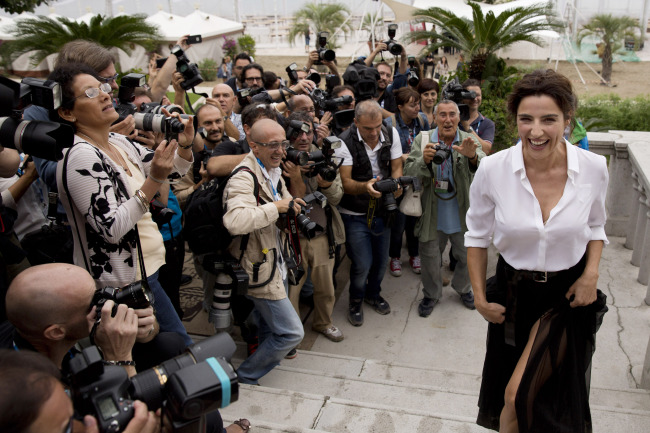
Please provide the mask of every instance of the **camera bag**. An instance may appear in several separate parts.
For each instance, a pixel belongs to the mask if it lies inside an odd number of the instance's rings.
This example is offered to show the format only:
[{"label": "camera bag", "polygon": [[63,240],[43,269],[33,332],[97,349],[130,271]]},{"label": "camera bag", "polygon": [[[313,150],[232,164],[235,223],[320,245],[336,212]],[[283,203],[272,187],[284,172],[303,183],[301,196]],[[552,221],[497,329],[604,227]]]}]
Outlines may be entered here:
[{"label": "camera bag", "polygon": [[[254,187],[254,194],[259,205],[260,203],[259,186],[256,174],[247,167],[241,166],[236,169],[227,177],[220,182],[215,178],[203,184],[188,197],[184,213],[185,221],[183,232],[190,248],[195,255],[209,254],[228,255],[228,248],[233,238],[223,224],[223,216],[225,212],[223,197],[224,190],[230,178],[241,171],[247,172],[253,177]],[[245,251],[249,235],[243,235],[240,250]]]}]

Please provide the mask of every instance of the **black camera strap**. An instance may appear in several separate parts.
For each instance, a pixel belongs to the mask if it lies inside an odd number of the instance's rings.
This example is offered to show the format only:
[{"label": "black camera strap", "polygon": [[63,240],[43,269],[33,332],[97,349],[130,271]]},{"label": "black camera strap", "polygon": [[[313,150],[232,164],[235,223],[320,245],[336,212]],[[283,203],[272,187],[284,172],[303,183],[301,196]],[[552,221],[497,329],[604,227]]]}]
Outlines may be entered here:
[{"label": "black camera strap", "polygon": [[333,212],[330,205],[328,204],[325,209],[325,213],[327,222],[326,232],[328,240],[329,250],[329,257],[330,259],[335,257],[335,248],[336,246],[334,233],[333,228]]}]

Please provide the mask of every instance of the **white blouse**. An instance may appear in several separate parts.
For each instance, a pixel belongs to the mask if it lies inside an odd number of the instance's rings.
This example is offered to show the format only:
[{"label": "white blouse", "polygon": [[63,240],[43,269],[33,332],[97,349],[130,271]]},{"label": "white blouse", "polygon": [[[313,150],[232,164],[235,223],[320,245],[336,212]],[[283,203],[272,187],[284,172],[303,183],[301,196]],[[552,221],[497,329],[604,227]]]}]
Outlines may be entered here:
[{"label": "white blouse", "polygon": [[567,269],[577,264],[586,251],[587,243],[592,240],[601,240],[608,244],[604,229],[606,219],[605,200],[609,176],[605,157],[577,148],[567,142],[567,180],[562,197],[552,210],[546,224],[543,223],[541,208],[526,174],[523,157],[521,141],[516,146],[482,159],[470,188],[470,206],[466,219],[468,230],[465,234],[465,246],[487,248],[492,241],[507,263],[517,269],[554,272]]}]

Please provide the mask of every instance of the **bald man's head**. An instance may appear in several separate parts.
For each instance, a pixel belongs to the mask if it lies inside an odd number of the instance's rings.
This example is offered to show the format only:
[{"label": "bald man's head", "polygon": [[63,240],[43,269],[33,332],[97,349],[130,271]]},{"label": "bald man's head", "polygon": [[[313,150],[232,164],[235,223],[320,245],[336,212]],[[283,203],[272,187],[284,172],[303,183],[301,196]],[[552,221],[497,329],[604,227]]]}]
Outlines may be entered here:
[{"label": "bald man's head", "polygon": [[254,154],[262,163],[267,170],[279,167],[285,152],[282,144],[286,141],[286,134],[284,128],[275,121],[268,119],[261,119],[253,124],[247,137],[251,148]]},{"label": "bald man's head", "polygon": [[228,117],[232,114],[232,111],[236,98],[232,89],[229,85],[221,83],[223,84],[217,84],[212,90],[212,98],[218,102],[222,109]]},{"label": "bald man's head", "polygon": [[52,325],[60,325],[66,335],[66,339],[80,339],[88,335],[89,330],[86,317],[96,287],[95,282],[85,269],[73,265],[60,263],[55,263],[31,267],[20,273],[12,282],[7,292],[6,298],[7,318],[25,337],[43,338],[43,332]]}]

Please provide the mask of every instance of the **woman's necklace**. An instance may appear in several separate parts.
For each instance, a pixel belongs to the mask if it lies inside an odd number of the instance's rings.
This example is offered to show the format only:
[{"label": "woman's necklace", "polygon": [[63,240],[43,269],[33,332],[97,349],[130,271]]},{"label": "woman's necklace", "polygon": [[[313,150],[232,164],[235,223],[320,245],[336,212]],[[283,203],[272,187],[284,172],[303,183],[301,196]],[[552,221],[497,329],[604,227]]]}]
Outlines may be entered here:
[{"label": "woman's necklace", "polygon": [[101,146],[94,142],[90,137],[83,133],[77,132],[77,135],[80,135],[86,138],[89,143],[108,154],[111,159],[116,163],[122,167],[128,176],[132,176],[131,172],[128,167],[128,166],[118,151],[116,151],[110,143],[109,141],[108,148],[109,149],[105,149]]}]

